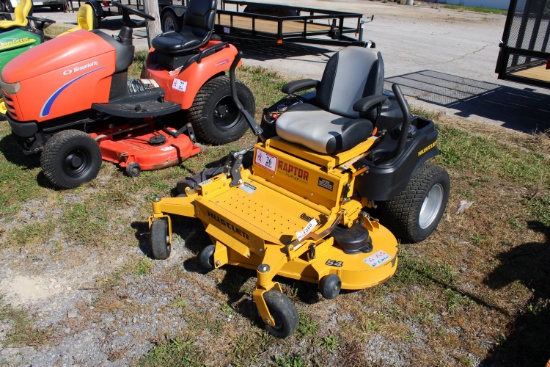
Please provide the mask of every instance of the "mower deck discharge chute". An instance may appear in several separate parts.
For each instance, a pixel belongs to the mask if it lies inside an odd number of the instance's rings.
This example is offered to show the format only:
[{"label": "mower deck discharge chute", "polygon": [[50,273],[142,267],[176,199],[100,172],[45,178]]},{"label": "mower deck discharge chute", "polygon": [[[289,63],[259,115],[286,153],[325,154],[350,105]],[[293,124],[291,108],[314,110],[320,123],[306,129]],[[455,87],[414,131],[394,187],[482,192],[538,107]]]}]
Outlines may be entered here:
[{"label": "mower deck discharge chute", "polygon": [[[184,21],[187,25],[180,33],[168,32],[154,38],[142,73],[143,79],[128,79],[128,69],[133,61],[132,29],[124,26],[116,38],[99,31],[78,30],[38,46],[19,56],[7,65],[2,73],[1,84],[9,122],[13,133],[22,139],[24,153],[41,153],[41,166],[45,175],[54,186],[61,188],[73,188],[96,177],[103,159],[117,164],[133,177],[143,170],[156,169],[177,164],[201,151],[194,138],[194,131],[202,141],[213,144],[223,144],[240,138],[247,128],[246,122],[233,100],[227,72],[237,54],[235,46],[211,39],[217,1],[197,1],[190,2]],[[243,83],[237,82],[238,93],[248,111],[253,112],[255,108],[253,95]],[[136,10],[143,18],[155,20],[152,16]]]},{"label": "mower deck discharge chute", "polygon": [[[264,116],[265,136],[249,115],[244,115],[261,140],[253,147],[253,165],[243,169],[242,160],[246,150],[231,155],[224,166],[208,170],[178,183],[179,197],[153,199],[153,215],[149,218],[152,255],[159,260],[170,256],[173,229],[171,215],[200,218],[212,242],[202,249],[197,258],[201,266],[210,270],[228,264],[257,270],[257,281],[253,298],[266,329],[275,336],[286,337],[296,330],[299,321],[296,309],[273,278],[277,275],[318,284],[322,296],[328,300],[336,297],[341,289],[358,290],[378,285],[391,277],[397,269],[398,241],[391,231],[371,215],[377,213],[384,217],[388,226],[403,226],[398,233],[402,239],[414,242],[424,239],[435,229],[445,209],[449,191],[449,178],[444,170],[425,161],[437,154],[437,133],[432,122],[410,114],[405,100],[398,86],[394,85],[392,94],[383,92],[383,62],[379,53],[371,49],[347,47],[330,58],[321,82],[310,80],[292,82],[282,88],[289,96],[268,109]],[[316,91],[306,96],[296,96],[296,92],[314,87]],[[399,105],[401,119],[397,124],[394,111],[390,107],[394,104]]]}]

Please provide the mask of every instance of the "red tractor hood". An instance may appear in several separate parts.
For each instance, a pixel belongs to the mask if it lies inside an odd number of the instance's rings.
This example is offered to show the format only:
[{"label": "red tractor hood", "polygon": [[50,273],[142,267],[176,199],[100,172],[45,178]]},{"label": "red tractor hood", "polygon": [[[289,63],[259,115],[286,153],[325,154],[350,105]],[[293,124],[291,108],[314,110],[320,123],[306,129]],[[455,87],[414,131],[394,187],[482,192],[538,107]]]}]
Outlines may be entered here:
[{"label": "red tractor hood", "polygon": [[[79,30],[46,42],[25,52],[12,60],[5,67],[2,72],[2,80],[6,83],[14,83],[23,81],[67,66],[67,73],[73,73],[73,67],[71,65],[94,56],[98,56],[106,53],[115,51],[113,47],[99,36],[92,32],[84,30]],[[88,65],[81,65],[80,68],[86,68]]]}]

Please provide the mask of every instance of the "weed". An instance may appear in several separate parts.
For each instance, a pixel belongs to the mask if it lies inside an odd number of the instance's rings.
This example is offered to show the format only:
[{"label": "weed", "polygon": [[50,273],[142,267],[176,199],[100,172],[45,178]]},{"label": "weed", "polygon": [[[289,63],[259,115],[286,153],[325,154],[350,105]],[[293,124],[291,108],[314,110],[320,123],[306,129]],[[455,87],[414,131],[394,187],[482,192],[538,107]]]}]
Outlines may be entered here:
[{"label": "weed", "polygon": [[179,296],[173,301],[172,306],[175,308],[179,308],[184,309],[187,305],[187,297],[181,296]]},{"label": "weed", "polygon": [[0,297],[0,322],[10,324],[11,326],[8,330],[6,338],[2,341],[2,345],[19,346],[37,346],[46,343],[54,333],[54,329],[50,328],[42,328],[35,326],[35,322],[33,318],[24,311],[20,309],[17,309],[6,303],[2,297]]},{"label": "weed", "polygon": [[148,354],[141,358],[138,365],[142,367],[155,366],[192,367],[204,366],[204,352],[196,345],[194,341],[186,339],[177,338],[158,345],[154,348],[150,350]]},{"label": "weed", "polygon": [[54,232],[57,225],[55,219],[50,219],[37,223],[30,223],[25,225],[20,228],[13,229],[9,234],[7,242],[8,244],[21,247],[36,244],[40,244],[46,242]]},{"label": "weed", "polygon": [[311,319],[311,318],[308,314],[304,313],[299,313],[299,325],[297,331],[297,333],[305,337],[310,337],[315,336],[318,331],[319,327],[319,324]]},{"label": "weed", "polygon": [[133,271],[133,273],[137,276],[142,276],[150,273],[152,268],[152,264],[151,260],[147,258],[142,258],[136,265]]},{"label": "weed", "polygon": [[333,335],[329,335],[329,336],[324,337],[321,342],[322,347],[328,350],[329,351],[334,351],[339,345],[339,341],[337,337]]},{"label": "weed", "polygon": [[275,358],[275,365],[278,367],[300,367],[304,366],[304,362],[300,356],[287,356],[283,357],[277,356]]}]

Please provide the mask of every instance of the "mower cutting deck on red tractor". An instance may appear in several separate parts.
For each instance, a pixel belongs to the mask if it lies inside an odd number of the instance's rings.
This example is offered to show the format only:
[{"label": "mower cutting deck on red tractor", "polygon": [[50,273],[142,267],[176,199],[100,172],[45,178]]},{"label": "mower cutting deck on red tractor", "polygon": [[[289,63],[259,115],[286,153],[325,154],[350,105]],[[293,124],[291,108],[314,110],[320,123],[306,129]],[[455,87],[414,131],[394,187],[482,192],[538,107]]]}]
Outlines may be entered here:
[{"label": "mower cutting deck on red tractor", "polygon": [[[154,38],[142,74],[145,79],[128,79],[128,69],[133,61],[132,29],[124,26],[116,38],[99,31],[79,30],[36,47],[21,55],[7,65],[2,73],[1,85],[8,113],[7,117],[13,133],[22,139],[24,154],[41,153],[41,167],[48,180],[55,186],[61,188],[74,188],[97,177],[102,159],[116,163],[130,175],[135,176],[143,170],[157,169],[176,164],[202,151],[195,139],[195,133],[202,141],[212,144],[222,144],[239,139],[247,129],[247,124],[231,96],[229,78],[225,75],[237,54],[236,48],[227,43],[211,39],[216,9],[216,0],[191,2],[184,19],[184,28],[179,32],[168,32]],[[248,112],[254,113],[255,106],[253,94],[243,83],[237,82],[238,94]],[[142,12],[142,17],[155,20],[152,16]]]}]

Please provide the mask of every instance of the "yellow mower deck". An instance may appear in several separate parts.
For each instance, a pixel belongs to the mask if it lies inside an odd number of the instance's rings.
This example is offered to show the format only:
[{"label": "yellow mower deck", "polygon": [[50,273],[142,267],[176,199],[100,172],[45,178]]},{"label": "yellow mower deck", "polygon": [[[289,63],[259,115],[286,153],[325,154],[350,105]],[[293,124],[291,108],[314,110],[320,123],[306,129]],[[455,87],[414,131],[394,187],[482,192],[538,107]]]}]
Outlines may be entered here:
[{"label": "yellow mower deck", "polygon": [[[360,211],[369,203],[353,196],[353,184],[355,175],[366,174],[365,167],[355,167],[354,163],[367,152],[374,142],[373,138],[350,150],[335,156],[322,155],[281,140],[273,139],[256,145],[254,151],[254,162],[252,170],[240,170],[240,179],[235,186],[235,178],[221,174],[201,183],[199,190],[187,190],[187,197],[165,198],[153,203],[154,214],[150,219],[150,223],[158,218],[167,218],[170,238],[172,229],[169,214],[200,218],[215,245],[213,263],[216,268],[230,264],[257,270],[258,282],[253,296],[263,320],[270,325],[276,325],[261,295],[272,289],[281,287],[273,281],[275,275],[316,283],[331,273],[340,276],[343,289],[357,290],[377,285],[389,278],[395,273],[397,266],[397,241],[390,231]],[[367,228],[372,242],[372,252],[347,254],[335,244],[334,238],[329,235],[337,224],[349,227],[358,220]]]}]

